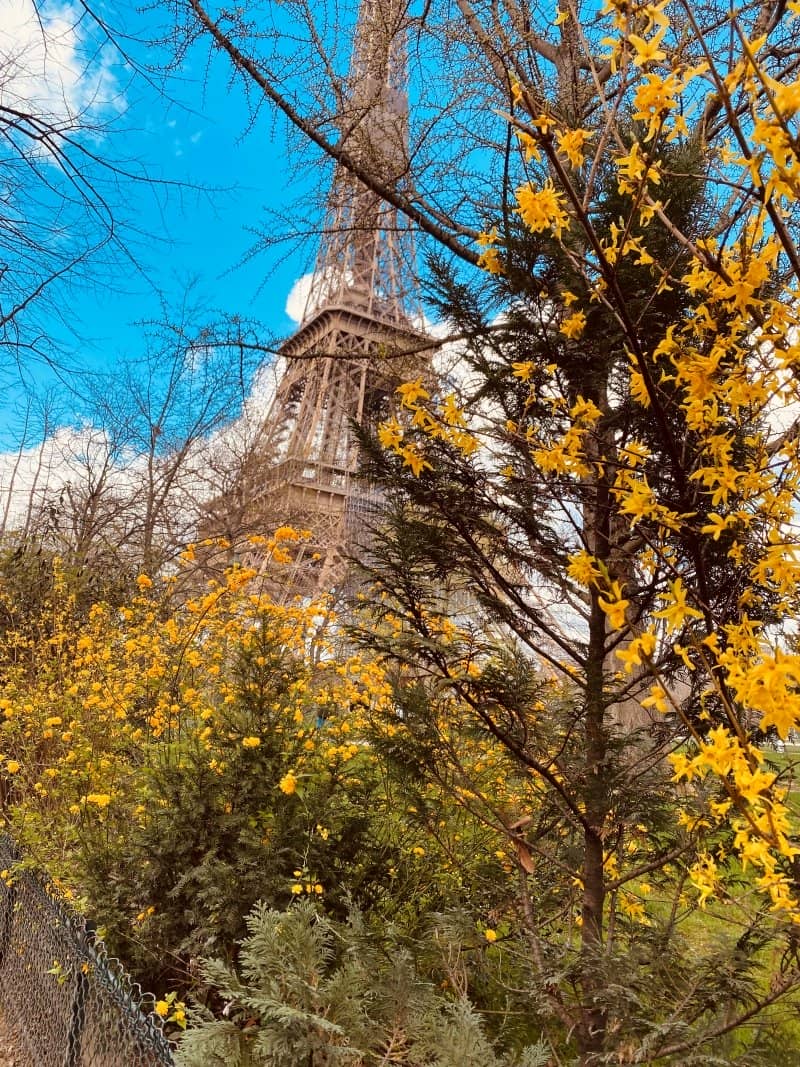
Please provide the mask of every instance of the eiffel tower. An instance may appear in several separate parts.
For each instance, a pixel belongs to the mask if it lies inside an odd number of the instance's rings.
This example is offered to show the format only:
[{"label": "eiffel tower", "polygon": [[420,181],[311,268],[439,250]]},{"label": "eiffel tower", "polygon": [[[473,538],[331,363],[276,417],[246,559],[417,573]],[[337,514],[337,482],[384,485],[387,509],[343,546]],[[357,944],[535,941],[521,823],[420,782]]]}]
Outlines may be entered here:
[{"label": "eiffel tower", "polygon": [[[261,434],[247,481],[248,525],[263,532],[282,524],[311,530],[311,539],[299,549],[290,583],[295,592],[328,591],[342,578],[347,550],[354,548],[363,514],[374,508],[374,494],[358,477],[359,451],[352,424],[373,427],[391,411],[395,389],[401,381],[427,373],[430,359],[417,297],[413,236],[406,221],[341,165],[334,174],[311,287],[298,331],[279,348],[281,374]],[[361,0],[345,104],[339,124],[340,142],[356,163],[401,189],[408,167],[408,116],[404,35],[405,4],[400,0]]]}]

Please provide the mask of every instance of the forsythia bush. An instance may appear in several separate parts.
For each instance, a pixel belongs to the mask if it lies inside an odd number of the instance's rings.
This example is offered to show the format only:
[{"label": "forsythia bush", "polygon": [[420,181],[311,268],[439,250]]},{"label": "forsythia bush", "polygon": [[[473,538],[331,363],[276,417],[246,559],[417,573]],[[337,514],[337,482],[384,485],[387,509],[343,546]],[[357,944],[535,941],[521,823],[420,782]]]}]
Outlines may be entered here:
[{"label": "forsythia bush", "polygon": [[[108,942],[149,989],[198,989],[203,956],[233,957],[250,909],[260,900],[277,907],[309,899],[333,916],[344,917],[353,904],[403,923],[411,936],[426,925],[428,913],[472,901],[479,937],[500,923],[512,866],[490,821],[464,804],[449,804],[449,778],[430,781],[417,765],[402,767],[403,722],[416,688],[409,677],[392,679],[377,657],[345,649],[331,608],[324,601],[275,604],[255,571],[236,567],[192,596],[184,592],[195,552],[187,551],[186,573],[161,581],[140,574],[130,600],[86,606],[76,598],[73,581],[57,559],[40,560],[39,611],[11,618],[0,632],[0,661],[6,682],[0,704],[0,780],[5,820],[29,857],[99,923]],[[487,789],[519,806],[512,768],[486,739],[461,736],[454,707],[443,707],[440,721],[449,720],[468,782],[472,769]],[[280,561],[289,558],[297,534],[285,527],[260,547]],[[0,596],[16,596],[16,586],[0,581]],[[464,785],[461,800],[478,797]]]},{"label": "forsythia bush", "polygon": [[[114,944],[148,982],[191,981],[192,962],[204,950],[231,951],[248,909],[260,898],[286,903],[295,896],[342,900],[338,879],[342,864],[355,867],[369,826],[376,776],[373,757],[359,738],[365,714],[388,702],[391,691],[379,666],[356,654],[335,657],[324,635],[333,622],[325,603],[277,605],[263,592],[256,572],[237,568],[193,597],[177,593],[177,580],[157,581],[140,574],[137,594],[121,606],[99,603],[79,614],[68,582],[55,559],[50,591],[40,617],[0,633],[0,656],[6,684],[0,706],[0,768],[4,814],[21,844],[68,892],[87,899]],[[363,890],[377,896],[392,864],[384,858],[374,871],[378,845],[360,859]],[[282,551],[296,534],[285,528],[267,548]],[[353,873],[347,887],[355,893],[360,879]]]}]

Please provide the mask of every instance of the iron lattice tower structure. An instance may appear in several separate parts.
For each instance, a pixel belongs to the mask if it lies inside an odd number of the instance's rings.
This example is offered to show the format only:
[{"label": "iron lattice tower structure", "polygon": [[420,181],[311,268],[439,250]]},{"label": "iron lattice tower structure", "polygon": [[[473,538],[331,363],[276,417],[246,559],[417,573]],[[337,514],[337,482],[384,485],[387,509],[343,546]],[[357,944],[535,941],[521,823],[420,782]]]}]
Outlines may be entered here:
[{"label": "iron lattice tower structure", "polygon": [[[373,426],[390,411],[396,386],[410,375],[424,374],[429,363],[417,294],[413,237],[407,221],[343,166],[337,166],[328,198],[325,224],[306,307],[299,329],[280,349],[282,372],[260,437],[256,479],[251,478],[252,506],[263,527],[284,523],[312,530],[312,541],[301,550],[292,580],[295,589],[330,589],[341,576],[343,558],[354,545],[363,514],[375,505],[369,488],[357,476],[360,456],[352,425]],[[340,142],[358,167],[401,189],[408,169],[408,117],[404,31],[405,5],[397,0],[361,0],[346,99],[339,122]]]}]

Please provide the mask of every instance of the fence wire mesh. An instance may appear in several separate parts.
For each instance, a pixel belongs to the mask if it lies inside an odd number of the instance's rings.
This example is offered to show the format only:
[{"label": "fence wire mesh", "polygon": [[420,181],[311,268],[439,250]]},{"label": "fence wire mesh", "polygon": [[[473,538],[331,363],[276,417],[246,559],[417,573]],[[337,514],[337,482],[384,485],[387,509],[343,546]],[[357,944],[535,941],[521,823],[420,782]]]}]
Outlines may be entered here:
[{"label": "fence wire mesh", "polygon": [[116,959],[108,957],[102,941],[94,935],[84,919],[71,911],[29,870],[13,870],[21,857],[9,835],[0,835],[0,871],[10,873],[0,880],[0,1007],[20,1038],[19,1053],[27,1058],[26,1067],[172,1067],[172,1056],[158,1017],[152,1012],[153,998],[143,993]]}]

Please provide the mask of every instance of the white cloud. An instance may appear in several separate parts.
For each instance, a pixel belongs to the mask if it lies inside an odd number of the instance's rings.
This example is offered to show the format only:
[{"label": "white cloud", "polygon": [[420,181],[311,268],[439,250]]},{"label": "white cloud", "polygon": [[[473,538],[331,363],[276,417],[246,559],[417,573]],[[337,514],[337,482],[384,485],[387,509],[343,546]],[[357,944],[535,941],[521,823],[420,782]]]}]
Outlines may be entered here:
[{"label": "white cloud", "polygon": [[120,93],[112,68],[113,59],[109,48],[101,49],[91,38],[93,24],[78,4],[69,2],[37,5],[33,0],[2,0],[0,7],[0,106],[22,110],[50,123],[61,126],[90,125],[108,110],[119,106]]},{"label": "white cloud", "polygon": [[331,271],[320,274],[313,272],[306,273],[296,280],[286,300],[286,312],[296,323],[303,323],[319,308],[329,301],[337,303],[344,301],[343,293],[352,276],[348,273],[343,277],[339,271]]},{"label": "white cloud", "polygon": [[287,315],[298,324],[302,322],[306,314],[314,276],[314,272],[309,272],[298,278],[293,285],[286,300],[285,310]]},{"label": "white cloud", "polygon": [[91,485],[101,477],[116,491],[123,492],[131,488],[136,467],[141,463],[139,456],[114,450],[105,431],[87,424],[80,427],[61,427],[39,444],[0,454],[0,526],[4,531],[24,525],[27,517],[49,501],[53,501],[68,484]]}]

